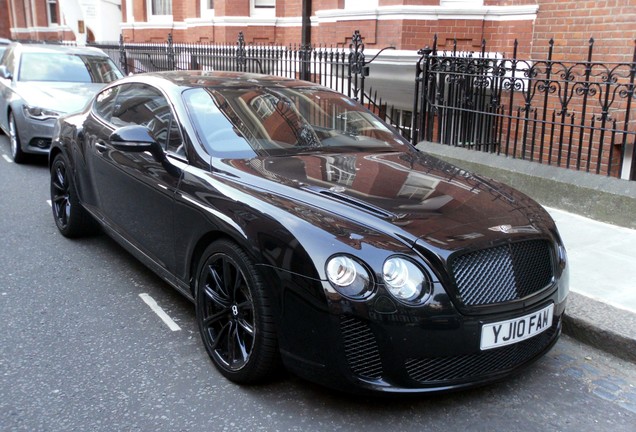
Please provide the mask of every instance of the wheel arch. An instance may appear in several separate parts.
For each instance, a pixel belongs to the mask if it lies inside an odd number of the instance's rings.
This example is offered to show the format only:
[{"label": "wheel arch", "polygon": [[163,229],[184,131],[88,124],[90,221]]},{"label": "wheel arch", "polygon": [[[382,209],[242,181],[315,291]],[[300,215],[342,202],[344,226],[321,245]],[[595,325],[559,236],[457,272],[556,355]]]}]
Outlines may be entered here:
[{"label": "wheel arch", "polygon": [[245,247],[246,242],[237,240],[236,236],[233,236],[224,231],[217,230],[207,232],[201,236],[195,244],[190,255],[188,270],[188,279],[192,296],[196,299],[196,285],[197,269],[203,254],[209,245],[217,241],[224,240],[230,241],[236,244],[240,247],[253,259],[255,258],[248,248]]},{"label": "wheel arch", "polygon": [[[14,114],[14,119],[17,123],[17,117],[14,113],[18,111],[18,108],[14,107],[10,102],[8,105],[7,103],[7,110],[6,114],[7,128],[9,127],[9,120],[11,115]],[[16,123],[16,133],[18,133],[19,128],[18,128]]]},{"label": "wheel arch", "polygon": [[52,167],[52,165],[55,158],[58,154],[62,154],[64,152],[58,147],[53,146],[55,147],[51,147],[49,154],[48,161],[48,163],[49,171]]},{"label": "wheel arch", "polygon": [[9,126],[10,117],[14,110],[10,103],[8,105],[7,103],[7,108],[6,113],[4,113],[5,118],[6,122],[6,128],[5,132],[7,135],[8,137],[9,133],[10,125]]},{"label": "wheel arch", "polygon": [[[235,244],[246,254],[259,269],[261,276],[268,286],[274,286],[279,285],[275,270],[274,272],[269,265],[261,265],[264,261],[264,257],[260,255],[258,245],[253,245],[244,237],[237,233],[228,233],[227,231],[215,230],[206,233],[200,237],[193,248],[188,262],[187,277],[189,284],[190,293],[196,302],[197,291],[197,272],[202,256],[209,245],[215,242],[225,240]],[[280,308],[280,294],[275,290],[271,290],[270,294],[273,301],[272,307],[278,312]]]}]

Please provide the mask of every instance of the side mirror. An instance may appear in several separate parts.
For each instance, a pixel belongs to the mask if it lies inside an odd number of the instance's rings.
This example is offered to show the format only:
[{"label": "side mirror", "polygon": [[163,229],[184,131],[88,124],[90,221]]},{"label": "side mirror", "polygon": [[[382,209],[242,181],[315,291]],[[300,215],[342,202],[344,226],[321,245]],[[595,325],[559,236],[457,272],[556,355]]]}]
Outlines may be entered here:
[{"label": "side mirror", "polygon": [[140,125],[129,125],[117,129],[110,135],[109,140],[114,148],[121,151],[128,152],[144,152],[149,151],[160,163],[165,157],[163,149],[152,135],[148,128]]},{"label": "side mirror", "polygon": [[176,177],[180,176],[181,170],[170,163],[161,145],[156,140],[148,128],[140,125],[129,125],[117,129],[111,133],[109,140],[112,146],[116,149],[125,152],[150,152],[155,160],[160,163],[169,174]]},{"label": "side mirror", "polygon": [[9,80],[12,79],[12,75],[9,71],[5,65],[1,65],[3,66],[0,66],[0,78],[7,79]]}]

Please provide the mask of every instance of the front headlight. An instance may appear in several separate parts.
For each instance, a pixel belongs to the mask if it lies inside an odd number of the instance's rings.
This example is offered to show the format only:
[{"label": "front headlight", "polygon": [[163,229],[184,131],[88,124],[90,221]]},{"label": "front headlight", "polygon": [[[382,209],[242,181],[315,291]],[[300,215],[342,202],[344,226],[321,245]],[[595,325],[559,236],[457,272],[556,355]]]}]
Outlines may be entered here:
[{"label": "front headlight", "polygon": [[340,294],[353,299],[362,299],[369,296],[372,292],[371,276],[364,266],[356,260],[346,255],[337,255],[332,257],[327,261],[326,268],[326,272],[328,279],[331,284]]},{"label": "front headlight", "polygon": [[32,107],[24,104],[23,109],[24,113],[27,117],[38,120],[45,120],[55,118],[57,118],[62,114],[59,112],[38,107]]},{"label": "front headlight", "polygon": [[383,278],[389,292],[397,299],[404,302],[413,303],[420,303],[424,301],[430,293],[431,286],[429,280],[420,268],[414,263],[407,259],[399,257],[391,257],[384,262],[383,269]]}]

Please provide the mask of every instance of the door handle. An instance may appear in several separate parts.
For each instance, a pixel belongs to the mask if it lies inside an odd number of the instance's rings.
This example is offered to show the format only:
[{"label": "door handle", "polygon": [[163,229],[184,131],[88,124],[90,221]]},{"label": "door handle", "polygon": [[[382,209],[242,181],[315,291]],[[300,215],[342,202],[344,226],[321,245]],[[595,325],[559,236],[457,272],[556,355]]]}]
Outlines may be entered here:
[{"label": "door handle", "polygon": [[106,145],[103,141],[99,140],[95,142],[95,147],[99,153],[104,152],[108,149]]}]

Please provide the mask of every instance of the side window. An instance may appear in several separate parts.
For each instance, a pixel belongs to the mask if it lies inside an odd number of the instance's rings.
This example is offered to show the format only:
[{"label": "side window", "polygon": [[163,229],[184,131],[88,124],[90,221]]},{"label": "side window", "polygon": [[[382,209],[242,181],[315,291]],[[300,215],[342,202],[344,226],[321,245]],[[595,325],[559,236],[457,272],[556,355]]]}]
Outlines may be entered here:
[{"label": "side window", "polygon": [[100,117],[107,122],[111,122],[111,117],[115,103],[116,98],[119,90],[122,87],[120,86],[107,89],[98,94],[93,105],[93,109],[96,115]]},{"label": "side window", "polygon": [[111,119],[111,123],[118,127],[135,124],[147,127],[164,150],[179,154],[184,155],[180,130],[166,98],[155,88],[141,84],[131,84],[122,86],[116,98]]},{"label": "side window", "polygon": [[178,123],[171,114],[171,119],[170,124],[168,128],[168,134],[167,151],[181,156],[185,156],[183,141],[179,128]]}]

